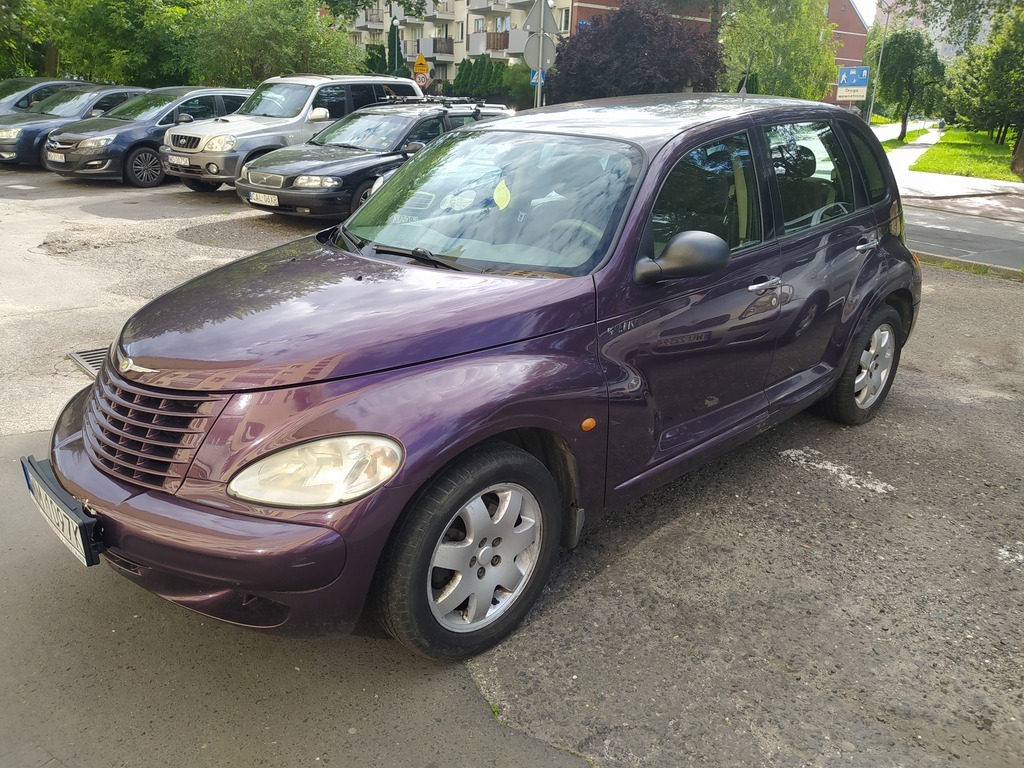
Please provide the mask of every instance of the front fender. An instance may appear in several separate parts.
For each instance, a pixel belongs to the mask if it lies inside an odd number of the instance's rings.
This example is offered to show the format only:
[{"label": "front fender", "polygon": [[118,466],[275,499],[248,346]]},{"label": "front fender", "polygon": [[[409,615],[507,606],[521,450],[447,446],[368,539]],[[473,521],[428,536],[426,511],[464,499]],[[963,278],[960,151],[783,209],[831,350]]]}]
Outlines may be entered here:
[{"label": "front fender", "polygon": [[[253,461],[288,446],[320,437],[350,433],[384,434],[399,440],[407,456],[399,473],[388,483],[388,487],[418,488],[466,449],[500,433],[522,429],[544,430],[558,436],[574,454],[580,470],[580,506],[601,507],[607,442],[607,386],[595,352],[595,328],[589,325],[532,340],[416,366],[351,378],[285,389],[235,394],[204,442],[190,470],[188,486],[205,488],[204,496],[215,485],[225,485],[238,471]],[[344,528],[345,507],[320,510],[273,510],[274,517]],[[395,520],[402,509],[377,510]],[[585,419],[594,419],[596,426],[586,431],[581,426]]]}]

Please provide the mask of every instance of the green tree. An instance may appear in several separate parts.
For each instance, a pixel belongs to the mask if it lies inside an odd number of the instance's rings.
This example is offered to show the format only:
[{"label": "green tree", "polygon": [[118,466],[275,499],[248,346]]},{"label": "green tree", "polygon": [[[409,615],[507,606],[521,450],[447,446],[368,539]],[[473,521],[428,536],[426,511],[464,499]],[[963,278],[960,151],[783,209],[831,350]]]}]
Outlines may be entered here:
[{"label": "green tree", "polygon": [[825,97],[835,77],[835,59],[837,44],[832,35],[833,27],[825,16],[826,0],[737,0],[722,21],[721,32],[725,54],[726,80],[730,85],[747,82],[747,92],[751,92],[749,77],[757,76],[757,92],[819,101]]},{"label": "green tree", "polygon": [[287,4],[277,0],[208,0],[196,24],[194,47],[189,57],[193,82],[235,86],[251,86],[270,76],[291,72],[305,72],[331,74],[359,73],[365,70],[365,55],[345,34],[334,29],[330,18],[319,16],[319,0],[290,0]]},{"label": "green tree", "polygon": [[53,8],[54,22],[53,33],[60,50],[60,70],[80,74],[94,80],[106,80],[152,87],[187,82],[188,55],[191,39],[191,26],[185,22],[187,14],[196,10],[201,0],[60,0]]},{"label": "green tree", "polygon": [[1024,0],[902,0],[900,7],[925,19],[941,28],[949,42],[964,50],[977,40],[987,21],[1004,12],[1024,9]]},{"label": "green tree", "polygon": [[552,103],[609,96],[682,91],[689,88],[703,91],[716,89],[721,65],[720,45],[713,34],[696,29],[651,0],[623,0],[620,8],[559,42],[554,66],[548,82],[548,94]]},{"label": "green tree", "polygon": [[905,139],[909,117],[915,104],[920,111],[930,111],[939,105],[943,92],[944,68],[931,41],[917,29],[906,29],[890,33],[886,41],[879,76],[878,96],[896,106],[902,122],[899,140]]},{"label": "green tree", "polygon": [[[348,20],[352,19],[362,10],[371,9],[379,4],[379,0],[324,0],[320,5],[329,8],[333,15],[338,18]],[[406,15],[423,18],[426,8],[426,0],[395,0],[395,5],[402,8]]]},{"label": "green tree", "polygon": [[370,44],[366,46],[366,67],[369,72],[381,74],[386,74],[388,71],[388,66],[385,46],[380,44]]},{"label": "green tree", "polygon": [[525,109],[533,105],[535,86],[530,83],[531,68],[528,64],[521,62],[503,69],[503,86],[502,93],[507,100],[509,106],[514,106],[519,109]]},{"label": "green tree", "polygon": [[473,59],[467,58],[458,64],[457,73],[452,83],[452,95],[465,96],[469,95],[469,85],[472,79],[474,64]]},{"label": "green tree", "polygon": [[33,75],[43,71],[45,60],[46,47],[51,37],[51,20],[48,6],[40,0],[0,0],[0,80],[16,76]]}]

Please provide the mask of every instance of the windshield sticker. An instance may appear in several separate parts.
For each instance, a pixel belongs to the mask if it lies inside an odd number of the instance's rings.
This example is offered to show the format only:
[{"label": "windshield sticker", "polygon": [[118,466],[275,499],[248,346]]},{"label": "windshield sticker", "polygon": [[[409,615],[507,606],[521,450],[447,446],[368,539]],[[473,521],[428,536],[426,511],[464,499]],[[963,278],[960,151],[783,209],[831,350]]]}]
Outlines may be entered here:
[{"label": "windshield sticker", "polygon": [[493,199],[500,210],[504,210],[508,205],[511,199],[511,193],[503,178],[497,186],[493,194]]}]

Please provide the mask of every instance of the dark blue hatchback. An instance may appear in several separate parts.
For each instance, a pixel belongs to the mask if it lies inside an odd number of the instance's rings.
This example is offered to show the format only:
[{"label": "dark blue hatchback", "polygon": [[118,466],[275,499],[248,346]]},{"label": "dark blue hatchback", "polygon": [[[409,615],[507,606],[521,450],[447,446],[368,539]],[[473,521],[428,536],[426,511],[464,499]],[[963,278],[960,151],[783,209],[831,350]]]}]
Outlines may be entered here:
[{"label": "dark blue hatchback", "polygon": [[219,117],[235,111],[252,91],[244,89],[200,88],[182,86],[155,89],[124,103],[102,116],[73,123],[51,134],[43,157],[45,168],[65,176],[117,179],[138,187],[158,186],[165,179],[158,152],[164,132],[176,123]]}]

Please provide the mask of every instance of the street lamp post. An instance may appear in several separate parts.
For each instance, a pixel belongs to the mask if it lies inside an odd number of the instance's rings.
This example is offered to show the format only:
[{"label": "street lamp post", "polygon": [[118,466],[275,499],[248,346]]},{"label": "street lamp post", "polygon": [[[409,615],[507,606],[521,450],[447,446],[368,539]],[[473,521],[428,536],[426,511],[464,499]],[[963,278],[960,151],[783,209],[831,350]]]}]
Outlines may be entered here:
[{"label": "street lamp post", "polygon": [[394,27],[394,49],[392,61],[392,74],[398,74],[399,70],[398,67],[400,42],[397,28],[399,25],[399,20],[397,17],[393,17],[392,22],[392,27]]},{"label": "street lamp post", "polygon": [[879,87],[880,71],[891,13],[897,2],[886,3],[880,2],[878,4],[886,14],[885,24],[883,30],[883,36],[879,52],[877,64],[875,71],[874,85],[868,107],[866,120],[870,127],[876,93]]}]

